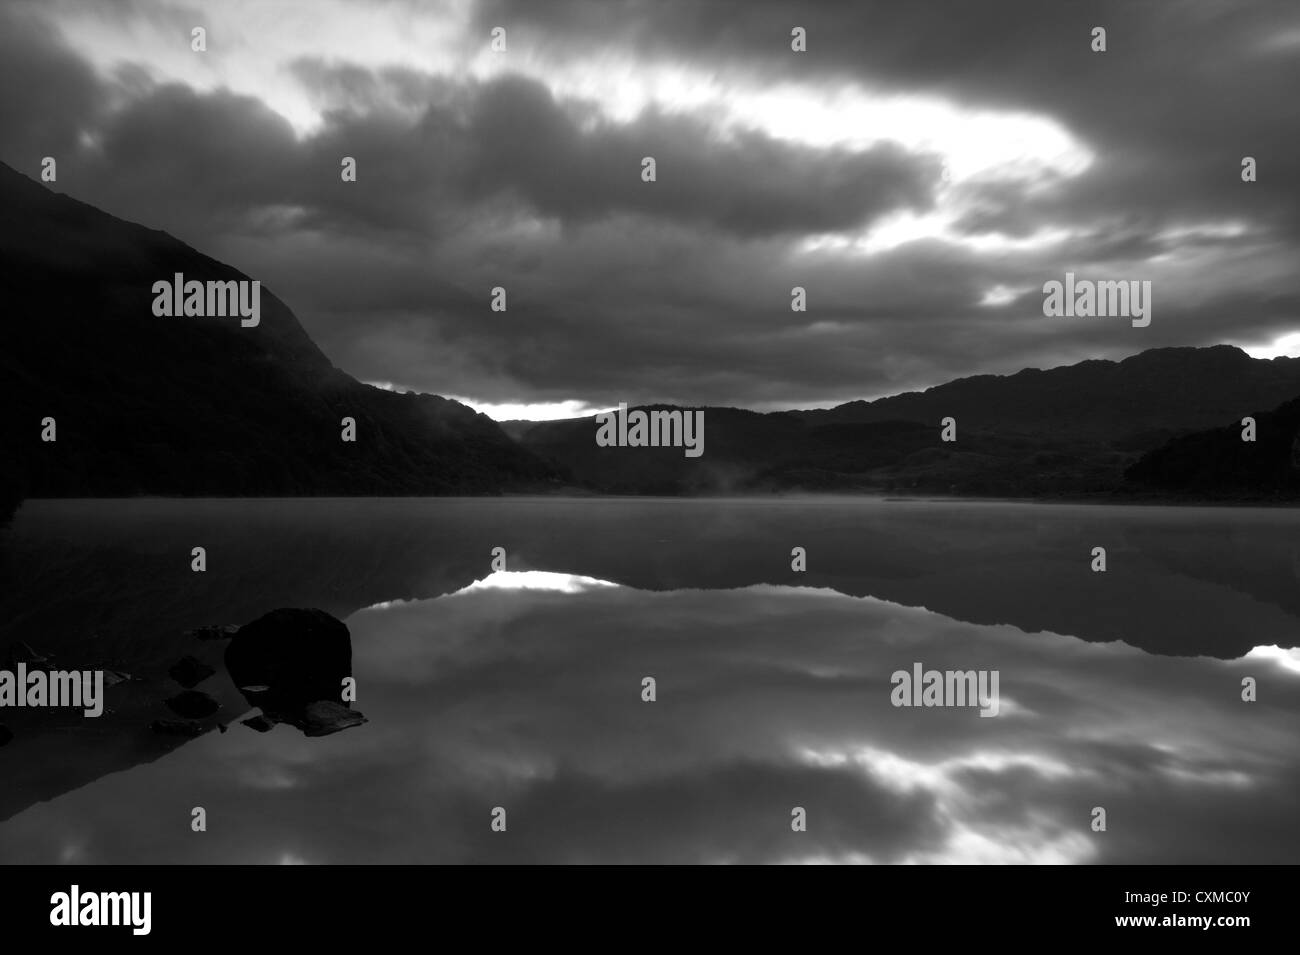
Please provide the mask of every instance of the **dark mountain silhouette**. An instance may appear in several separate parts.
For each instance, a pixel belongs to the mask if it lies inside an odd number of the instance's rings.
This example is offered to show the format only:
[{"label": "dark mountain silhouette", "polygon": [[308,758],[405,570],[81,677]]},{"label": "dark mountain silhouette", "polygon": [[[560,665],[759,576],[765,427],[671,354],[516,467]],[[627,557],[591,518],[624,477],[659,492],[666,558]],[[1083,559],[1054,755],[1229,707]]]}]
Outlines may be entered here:
[{"label": "dark mountain silhouette", "polygon": [[[758,413],[718,407],[705,409],[705,454],[687,459],[679,448],[600,448],[595,445],[595,418],[540,423],[510,422],[506,429],[522,443],[596,489],[635,493],[689,493],[796,490],[872,490],[1017,496],[1053,496],[1127,493],[1139,489],[1125,480],[1125,468],[1171,439],[1242,416],[1261,404],[1272,404],[1300,395],[1300,359],[1257,360],[1232,346],[1153,349],[1118,362],[1094,360],[1046,371],[1031,369],[1007,376],[978,376],[871,402],[855,401],[829,410]],[[957,420],[957,441],[941,442],[941,420],[950,416]]]},{"label": "dark mountain silhouette", "polygon": [[[430,395],[393,393],[362,384],[331,364],[280,299],[262,288],[260,325],[244,328],[237,318],[154,316],[152,284],[182,272],[186,280],[242,280],[248,277],[165,234],[122,220],[46,188],[0,164],[0,292],[6,305],[0,364],[0,435],[5,451],[0,468],[0,513],[21,496],[396,494],[488,493],[541,487],[554,477],[552,470],[508,438],[492,420],[452,400]],[[356,419],[356,443],[341,441],[343,417]],[[57,442],[41,441],[41,421],[55,418]]]},{"label": "dark mountain silhouette", "polygon": [[921,392],[906,393],[869,402],[851,402],[823,412],[799,412],[814,419],[841,422],[870,422],[901,419],[935,424],[948,414],[977,427],[1042,433],[1055,431],[1113,441],[1119,436],[1145,441],[1155,434],[1212,428],[1263,404],[1266,408],[1300,395],[1300,358],[1253,359],[1238,347],[1219,345],[1205,348],[1177,347],[1151,349],[1119,361],[1089,360],[1048,370],[1028,369],[1006,376],[983,375],[959,379]]},{"label": "dark mountain silhouette", "polygon": [[1256,425],[1254,441],[1243,441],[1244,428],[1240,418],[1224,426],[1182,436],[1142,456],[1125,474],[1131,483],[1158,491],[1168,496],[1187,495],[1202,499],[1265,499],[1292,500],[1300,498],[1300,402],[1299,398],[1284,403],[1271,411],[1252,413]]},{"label": "dark mountain silhouette", "polygon": [[[1,521],[22,496],[478,494],[556,488],[569,479],[594,492],[675,494],[807,490],[1038,496],[1209,494],[1274,495],[1292,479],[1229,456],[1215,468],[1193,461],[1210,440],[1189,437],[1300,396],[1300,359],[1258,360],[1231,346],[1153,349],[1118,362],[1092,360],[1061,368],[963,378],[926,390],[819,411],[760,413],[730,408],[707,408],[704,456],[687,459],[680,448],[599,448],[594,419],[498,424],[456,402],[430,395],[392,393],[362,384],[329,363],[285,305],[263,288],[260,325],[243,329],[237,318],[155,317],[152,284],[178,273],[199,281],[247,278],[167,235],[124,221],[52,191],[0,164],[0,290],[7,304],[0,362]],[[957,418],[957,442],[940,441],[940,421]],[[357,442],[341,441],[342,418],[356,419]],[[56,420],[57,442],[41,441],[41,421]],[[1262,435],[1255,458],[1273,453]]]}]

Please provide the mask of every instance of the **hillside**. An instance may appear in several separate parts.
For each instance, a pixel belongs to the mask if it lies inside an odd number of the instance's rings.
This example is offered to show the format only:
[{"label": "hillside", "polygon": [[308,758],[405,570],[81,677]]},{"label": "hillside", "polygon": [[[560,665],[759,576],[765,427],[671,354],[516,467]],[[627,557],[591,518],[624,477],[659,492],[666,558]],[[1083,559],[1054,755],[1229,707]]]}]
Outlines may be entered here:
[{"label": "hillside", "polygon": [[1240,418],[1224,426],[1182,436],[1146,454],[1127,470],[1126,478],[1133,484],[1170,497],[1191,496],[1199,499],[1252,500],[1300,500],[1300,402],[1299,398],[1284,403],[1270,411],[1253,412],[1257,429],[1254,442],[1243,441]]},{"label": "hillside", "polygon": [[[398,494],[477,494],[543,487],[555,476],[553,470],[510,440],[492,420],[456,402],[432,395],[391,393],[361,383],[329,363],[284,303],[262,287],[260,324],[242,328],[238,318],[154,316],[152,284],[181,272],[187,280],[241,280],[250,278],[158,231],[124,221],[60,195],[0,164],[0,295],[6,303],[0,366],[0,439],[6,452],[0,470],[0,506],[18,496]],[[41,441],[42,419],[55,418],[57,441]],[[356,442],[341,441],[343,417],[356,421]]]}]

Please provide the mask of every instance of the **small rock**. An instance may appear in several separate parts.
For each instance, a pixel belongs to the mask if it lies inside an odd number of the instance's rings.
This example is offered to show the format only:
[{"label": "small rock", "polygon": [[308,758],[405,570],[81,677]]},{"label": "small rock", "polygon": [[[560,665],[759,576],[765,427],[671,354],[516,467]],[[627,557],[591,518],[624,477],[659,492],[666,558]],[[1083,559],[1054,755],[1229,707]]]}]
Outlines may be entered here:
[{"label": "small rock", "polygon": [[214,668],[190,655],[186,655],[169,669],[169,675],[179,684],[187,689],[191,689],[204,680],[216,673]]},{"label": "small rock", "polygon": [[195,690],[187,690],[166,700],[166,705],[180,716],[192,719],[207,717],[214,713],[220,708],[220,704],[213,698],[204,692]]},{"label": "small rock", "polygon": [[189,738],[197,737],[203,733],[201,725],[192,721],[164,719],[152,721],[150,728],[153,732],[164,735],[182,736]]},{"label": "small rock", "polygon": [[276,725],[277,721],[269,718],[264,715],[259,715],[243,720],[242,724],[262,733],[268,732]]},{"label": "small rock", "polygon": [[304,709],[301,722],[294,722],[307,737],[318,737],[330,734],[368,722],[362,714],[334,701],[325,700],[311,703]]}]

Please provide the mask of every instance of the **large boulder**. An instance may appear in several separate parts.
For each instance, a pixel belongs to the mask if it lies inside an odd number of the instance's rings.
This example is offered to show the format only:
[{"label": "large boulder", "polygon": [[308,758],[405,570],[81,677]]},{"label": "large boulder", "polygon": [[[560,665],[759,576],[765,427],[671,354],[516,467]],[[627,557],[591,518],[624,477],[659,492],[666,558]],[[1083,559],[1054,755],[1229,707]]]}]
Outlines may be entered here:
[{"label": "large boulder", "polygon": [[238,630],[225,650],[225,664],[237,688],[265,687],[252,702],[265,708],[280,701],[301,706],[319,700],[336,700],[340,698],[343,679],[351,675],[351,645],[349,629],[340,620],[321,610],[285,608],[268,613]]},{"label": "large boulder", "polygon": [[225,651],[225,664],[231,678],[249,703],[262,709],[262,717],[244,723],[264,733],[279,721],[294,725],[310,736],[326,735],[366,721],[342,702],[343,680],[351,675],[351,645],[349,629],[341,621],[320,610],[284,608],[271,612],[239,629]]}]

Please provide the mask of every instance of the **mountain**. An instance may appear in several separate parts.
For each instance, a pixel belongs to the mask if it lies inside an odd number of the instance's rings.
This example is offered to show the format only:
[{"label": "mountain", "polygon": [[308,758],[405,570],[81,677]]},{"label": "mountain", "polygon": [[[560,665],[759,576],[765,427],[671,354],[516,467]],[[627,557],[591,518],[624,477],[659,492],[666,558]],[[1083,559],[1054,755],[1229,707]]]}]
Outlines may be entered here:
[{"label": "mountain", "polygon": [[[237,318],[155,316],[153,286],[158,280],[245,281],[248,277],[163,233],[115,218],[0,166],[0,292],[6,304],[0,366],[0,521],[23,496],[214,495],[384,495],[475,494],[552,489],[572,481],[593,492],[675,494],[808,490],[943,493],[1016,496],[1215,493],[1270,495],[1292,479],[1278,471],[1257,470],[1217,433],[1193,437],[1300,396],[1300,359],[1258,360],[1231,346],[1153,349],[1120,361],[1091,360],[1060,368],[962,378],[929,389],[822,410],[761,413],[732,408],[705,408],[704,455],[686,458],[681,448],[598,448],[595,419],[498,424],[457,402],[431,395],[393,393],[362,384],[330,363],[282,301],[263,288],[259,325],[245,328]],[[1279,408],[1275,436],[1261,436],[1256,458],[1290,454],[1286,414]],[[957,441],[940,441],[940,421],[957,419]],[[355,420],[356,442],[342,441],[344,418]],[[41,440],[44,420],[54,419],[57,441]]]},{"label": "mountain", "polygon": [[1262,405],[1268,407],[1300,395],[1300,358],[1253,359],[1238,347],[1219,345],[1205,348],[1179,347],[1150,349],[1120,361],[1090,360],[1049,370],[1027,369],[1008,376],[983,375],[959,379],[921,392],[906,393],[869,402],[854,401],[823,412],[803,412],[816,420],[847,422],[905,420],[935,423],[948,414],[977,426],[1034,433],[1058,432],[1110,441],[1126,436],[1142,443],[1161,433],[1212,428]]},{"label": "mountain", "polygon": [[[930,389],[867,402],[858,400],[827,410],[758,413],[728,408],[705,408],[705,454],[687,459],[680,448],[597,448],[595,419],[510,424],[514,438],[595,489],[629,493],[709,493],[798,490],[865,490],[1017,496],[1081,496],[1155,490],[1125,479],[1126,470],[1143,455],[1180,436],[1240,418],[1254,408],[1300,396],[1300,359],[1255,360],[1236,347],[1153,349],[1120,361],[1091,360],[1046,371],[1031,369],[1011,375],[962,378]],[[941,420],[950,416],[957,420],[957,441],[940,441]]]},{"label": "mountain", "polygon": [[[459,403],[433,395],[392,393],[363,384],[330,364],[286,305],[263,287],[259,325],[242,328],[239,318],[154,316],[152,284],[181,272],[187,281],[241,281],[249,278],[164,233],[126,222],[47,188],[0,164],[0,295],[6,303],[0,359],[0,441],[6,452],[0,465],[0,514],[20,496],[474,494],[543,488],[556,478],[555,470],[510,440],[493,421]],[[356,442],[342,441],[344,417],[356,420]],[[56,441],[42,441],[42,420],[54,418]]]},{"label": "mountain", "polygon": [[1300,498],[1300,397],[1267,411],[1253,413],[1255,432],[1253,441],[1243,440],[1244,428],[1239,418],[1224,426],[1181,436],[1145,454],[1127,470],[1126,477],[1131,483],[1172,497],[1191,496],[1201,499],[1294,500]]}]

